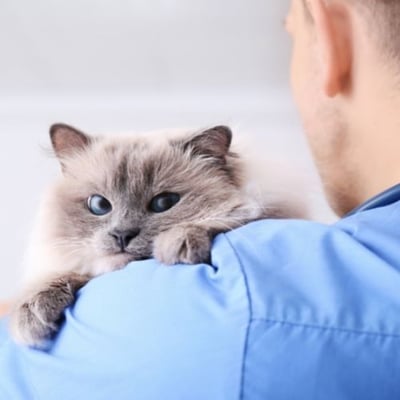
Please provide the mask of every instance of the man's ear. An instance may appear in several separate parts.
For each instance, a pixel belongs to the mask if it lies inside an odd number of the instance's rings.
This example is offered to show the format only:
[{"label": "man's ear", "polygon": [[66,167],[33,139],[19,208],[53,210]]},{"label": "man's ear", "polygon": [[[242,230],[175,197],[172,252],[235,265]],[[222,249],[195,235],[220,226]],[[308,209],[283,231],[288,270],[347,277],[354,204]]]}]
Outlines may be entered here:
[{"label": "man's ear", "polygon": [[230,128],[226,126],[216,126],[216,127],[209,129],[195,135],[183,142],[184,151],[190,151],[194,155],[198,155],[211,156],[219,158],[225,157],[229,151],[232,139],[232,133]]},{"label": "man's ear", "polygon": [[334,97],[340,93],[345,92],[350,84],[352,61],[352,49],[353,45],[351,31],[351,14],[349,6],[342,2],[318,0],[309,0],[308,3],[315,27],[317,44],[321,60],[323,85],[325,94],[330,97]]},{"label": "man's ear", "polygon": [[50,127],[50,136],[53,148],[56,155],[60,159],[70,156],[77,152],[84,150],[91,142],[91,138],[87,135],[76,129],[68,125],[58,123],[60,124],[55,124]]}]

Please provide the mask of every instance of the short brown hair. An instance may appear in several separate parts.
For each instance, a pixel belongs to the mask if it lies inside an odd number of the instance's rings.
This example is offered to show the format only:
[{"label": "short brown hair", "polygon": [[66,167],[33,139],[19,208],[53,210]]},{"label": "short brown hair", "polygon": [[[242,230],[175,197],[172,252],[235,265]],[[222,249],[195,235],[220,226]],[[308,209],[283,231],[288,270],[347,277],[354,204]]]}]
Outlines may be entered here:
[{"label": "short brown hair", "polygon": [[[375,41],[380,48],[391,58],[398,60],[400,63],[400,0],[346,0],[350,3],[360,12],[365,19],[367,29],[371,39]],[[307,18],[312,19],[307,0],[303,0],[303,2]]]}]

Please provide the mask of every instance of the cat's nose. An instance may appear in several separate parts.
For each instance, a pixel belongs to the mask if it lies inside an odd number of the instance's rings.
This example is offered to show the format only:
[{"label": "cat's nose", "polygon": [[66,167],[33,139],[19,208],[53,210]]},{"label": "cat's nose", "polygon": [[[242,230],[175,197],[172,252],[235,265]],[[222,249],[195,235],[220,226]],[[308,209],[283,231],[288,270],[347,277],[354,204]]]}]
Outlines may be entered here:
[{"label": "cat's nose", "polygon": [[122,250],[124,250],[135,237],[137,237],[140,232],[140,229],[136,228],[137,229],[123,230],[124,231],[119,230],[115,230],[109,233],[114,238],[121,249]]}]

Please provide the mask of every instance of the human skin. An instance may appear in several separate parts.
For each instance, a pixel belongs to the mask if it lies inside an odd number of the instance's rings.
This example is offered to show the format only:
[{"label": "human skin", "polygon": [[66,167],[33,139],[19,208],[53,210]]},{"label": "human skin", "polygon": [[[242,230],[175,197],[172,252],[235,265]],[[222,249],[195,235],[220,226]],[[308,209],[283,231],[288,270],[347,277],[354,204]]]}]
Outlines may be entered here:
[{"label": "human skin", "polygon": [[378,39],[379,33],[371,32],[374,28],[360,2],[348,0],[293,0],[286,22],[287,29],[293,40],[291,79],[293,92],[302,120],[306,136],[323,183],[326,195],[331,206],[338,215],[342,216],[371,197],[400,182],[400,165],[399,161],[400,133],[400,92],[398,88],[399,68],[394,59],[387,55]]}]

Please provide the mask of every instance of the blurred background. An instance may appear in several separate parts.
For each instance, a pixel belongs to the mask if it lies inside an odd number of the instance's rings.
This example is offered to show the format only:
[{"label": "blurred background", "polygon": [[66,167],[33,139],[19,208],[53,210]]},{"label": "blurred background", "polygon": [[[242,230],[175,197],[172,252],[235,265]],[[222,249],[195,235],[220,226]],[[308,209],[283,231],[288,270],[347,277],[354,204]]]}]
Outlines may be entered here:
[{"label": "blurred background", "polygon": [[[196,128],[219,124],[228,124],[247,138],[262,155],[279,155],[288,161],[291,168],[307,176],[314,186],[318,181],[303,139],[300,125],[289,91],[290,41],[282,25],[289,6],[289,0],[111,0],[17,0],[1,0],[0,5],[0,177],[2,188],[0,203],[2,211],[0,237],[2,260],[0,268],[0,301],[13,296],[22,270],[22,258],[42,190],[60,172],[57,163],[42,150],[49,147],[48,128],[53,122],[66,122],[90,133],[125,132],[187,127]],[[331,216],[316,189],[316,206],[321,220],[329,220]]]}]

